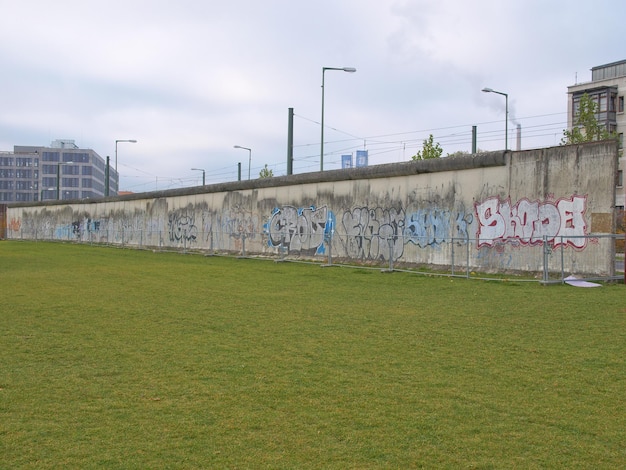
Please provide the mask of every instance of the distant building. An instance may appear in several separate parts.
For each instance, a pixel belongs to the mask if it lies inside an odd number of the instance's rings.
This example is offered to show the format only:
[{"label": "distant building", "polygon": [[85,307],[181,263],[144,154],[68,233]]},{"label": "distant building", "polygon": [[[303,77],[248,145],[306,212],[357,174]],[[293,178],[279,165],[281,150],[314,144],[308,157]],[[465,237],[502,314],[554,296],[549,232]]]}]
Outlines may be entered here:
[{"label": "distant building", "polygon": [[626,129],[626,120],[624,100],[626,93],[626,60],[602,65],[591,68],[592,76],[592,81],[573,85],[568,87],[568,128],[572,130],[581,97],[586,94],[598,104],[597,120],[609,131],[617,134],[619,138],[619,166],[617,180],[616,206],[623,209],[625,205],[624,186],[624,179],[623,136]]},{"label": "distant building", "polygon": [[119,177],[115,169],[108,166],[108,186],[106,181],[107,167],[106,161],[91,149],[79,149],[72,140],[55,140],[49,147],[27,146],[14,146],[13,152],[0,152],[0,203],[17,202],[34,202],[50,200],[88,199],[118,194]]}]

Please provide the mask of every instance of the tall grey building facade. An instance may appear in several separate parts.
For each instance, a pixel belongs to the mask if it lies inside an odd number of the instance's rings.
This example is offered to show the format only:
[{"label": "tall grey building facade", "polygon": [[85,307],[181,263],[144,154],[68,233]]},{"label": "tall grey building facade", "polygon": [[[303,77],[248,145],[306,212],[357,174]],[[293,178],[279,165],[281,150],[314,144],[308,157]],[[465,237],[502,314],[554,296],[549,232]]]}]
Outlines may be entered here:
[{"label": "tall grey building facade", "polygon": [[619,168],[616,176],[617,188],[615,206],[625,208],[624,179],[623,136],[626,129],[626,119],[624,97],[626,93],[626,60],[619,61],[591,68],[592,75],[590,82],[579,83],[568,87],[568,128],[572,129],[575,124],[581,97],[586,93],[597,105],[598,112],[596,116],[598,123],[604,126],[608,131],[616,134],[619,139]]},{"label": "tall grey building facade", "polygon": [[118,194],[119,177],[116,171],[92,149],[81,149],[71,140],[54,140],[49,147],[29,146],[14,146],[13,152],[0,152],[0,203],[21,202],[34,202],[50,200],[74,200],[98,198]]}]

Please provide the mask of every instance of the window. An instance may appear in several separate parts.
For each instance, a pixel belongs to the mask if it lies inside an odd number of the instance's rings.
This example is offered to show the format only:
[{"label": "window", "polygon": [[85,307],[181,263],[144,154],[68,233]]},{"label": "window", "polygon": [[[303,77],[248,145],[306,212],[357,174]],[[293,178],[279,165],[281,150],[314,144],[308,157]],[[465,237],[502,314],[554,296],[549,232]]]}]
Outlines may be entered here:
[{"label": "window", "polygon": [[618,135],[619,149],[622,149],[623,147],[623,133],[619,133]]},{"label": "window", "polygon": [[62,199],[78,199],[79,197],[79,191],[62,191]]},{"label": "window", "polygon": [[624,111],[624,96],[619,96],[618,101],[618,112],[623,113]]},{"label": "window", "polygon": [[59,152],[43,152],[42,155],[42,161],[53,162],[59,162]]},{"label": "window", "polygon": [[62,178],[61,182],[63,187],[79,187],[79,178]]},{"label": "window", "polygon": [[61,167],[61,171],[63,175],[79,175],[80,173],[80,167],[77,165],[62,165]]},{"label": "window", "polygon": [[609,110],[610,112],[614,112],[616,109],[616,97],[617,97],[616,93],[610,93],[609,104]]},{"label": "window", "polygon": [[622,170],[618,170],[617,179],[617,185],[618,187],[622,187],[623,185],[623,172]]},{"label": "window", "polygon": [[42,187],[47,188],[51,188],[56,186],[57,181],[55,177],[44,177],[42,180]]},{"label": "window", "polygon": [[55,175],[56,175],[57,171],[57,165],[48,165],[44,164],[43,166],[42,164],[42,174]]},{"label": "window", "polygon": [[26,179],[30,179],[32,178],[32,174],[31,170],[16,170],[15,173],[15,177],[17,178]]},{"label": "window", "polygon": [[16,199],[14,200],[21,202],[27,202],[32,201],[32,194],[30,193],[18,193],[20,192],[16,193]]},{"label": "window", "polygon": [[65,152],[67,153],[63,153],[63,160],[64,162],[85,163],[89,163],[90,159],[90,158],[88,153],[73,153]]},{"label": "window", "polygon": [[604,92],[599,94],[598,100],[599,108],[599,112],[602,113],[607,111],[607,94],[608,93]]}]

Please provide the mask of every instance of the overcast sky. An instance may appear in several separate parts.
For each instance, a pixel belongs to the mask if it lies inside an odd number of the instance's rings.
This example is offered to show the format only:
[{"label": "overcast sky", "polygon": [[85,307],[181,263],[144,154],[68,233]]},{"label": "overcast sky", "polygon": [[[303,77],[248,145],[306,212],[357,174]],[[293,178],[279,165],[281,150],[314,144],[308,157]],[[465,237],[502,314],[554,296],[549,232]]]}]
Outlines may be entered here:
[{"label": "overcast sky", "polygon": [[248,179],[248,151],[233,148],[234,144],[252,149],[251,177],[255,179],[266,163],[276,176],[286,174],[288,108],[294,108],[294,173],[319,171],[322,67],[355,67],[357,73],[325,72],[325,169],[340,168],[341,155],[367,148],[370,165],[410,160],[431,133],[446,153],[471,150],[471,129],[476,125],[479,150],[504,149],[505,98],[501,95],[480,92],[485,86],[509,94],[509,148],[516,148],[515,125],[521,124],[522,149],[558,145],[567,122],[567,86],[591,80],[590,68],[626,58],[624,31],[626,4],[623,0],[470,0],[174,0],[0,0],[0,151],[12,151],[14,145],[48,146],[54,139],[73,139],[78,146],[115,159],[115,140],[136,139],[138,143],[118,143],[119,188],[136,192],[200,185],[203,174],[190,168],[205,168],[207,183],[237,180],[237,163],[242,162],[242,179]]}]

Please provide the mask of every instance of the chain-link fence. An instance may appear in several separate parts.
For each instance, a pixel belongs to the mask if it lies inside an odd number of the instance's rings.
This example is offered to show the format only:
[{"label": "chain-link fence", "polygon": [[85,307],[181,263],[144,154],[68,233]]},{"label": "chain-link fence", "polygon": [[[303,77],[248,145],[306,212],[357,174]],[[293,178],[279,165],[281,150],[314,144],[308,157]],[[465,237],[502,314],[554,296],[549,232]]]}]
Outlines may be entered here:
[{"label": "chain-link fence", "polygon": [[333,233],[275,233],[247,231],[200,231],[193,227],[171,230],[106,229],[75,224],[47,229],[21,227],[18,231],[12,230],[10,238],[43,241],[65,241],[78,243],[97,244],[164,251],[169,250],[217,255],[264,258],[279,261],[303,261],[319,263],[324,266],[349,266],[375,268],[387,271],[407,271],[459,277],[499,279],[514,275],[547,283],[562,282],[571,275],[581,280],[623,280],[624,276],[623,234],[544,238],[539,240],[491,240],[468,238],[436,239],[432,237],[375,234],[350,236]]}]

